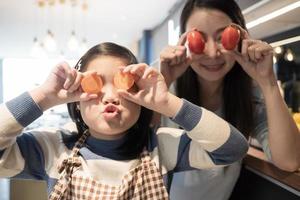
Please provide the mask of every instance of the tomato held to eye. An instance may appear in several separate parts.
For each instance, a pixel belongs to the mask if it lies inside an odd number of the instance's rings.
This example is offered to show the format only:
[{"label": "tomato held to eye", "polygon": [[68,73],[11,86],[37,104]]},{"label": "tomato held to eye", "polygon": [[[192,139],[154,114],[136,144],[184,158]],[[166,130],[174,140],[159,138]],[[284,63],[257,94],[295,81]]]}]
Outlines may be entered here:
[{"label": "tomato held to eye", "polygon": [[240,38],[240,31],[236,28],[232,26],[228,26],[223,32],[221,37],[221,41],[223,46],[226,50],[231,50],[236,49],[234,48],[238,45]]},{"label": "tomato held to eye", "polygon": [[199,54],[203,53],[204,48],[205,46],[205,42],[202,35],[199,31],[192,31],[187,34],[187,36],[188,46],[191,52],[196,53],[194,54]]},{"label": "tomato held to eye", "polygon": [[94,94],[96,94],[100,92],[102,88],[103,84],[101,78],[96,74],[92,74],[85,76],[81,81],[81,86],[84,92]]},{"label": "tomato held to eye", "polygon": [[120,71],[118,72],[116,72],[118,73],[114,75],[114,83],[115,87],[119,89],[123,89],[127,90],[131,88],[134,84],[134,76],[132,74],[128,73],[124,73]]}]

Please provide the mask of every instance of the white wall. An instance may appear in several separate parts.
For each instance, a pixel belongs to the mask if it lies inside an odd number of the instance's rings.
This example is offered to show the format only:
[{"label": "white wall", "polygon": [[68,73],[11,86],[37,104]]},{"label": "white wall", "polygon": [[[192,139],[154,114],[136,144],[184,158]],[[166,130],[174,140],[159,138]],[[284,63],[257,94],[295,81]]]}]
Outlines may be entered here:
[{"label": "white wall", "polygon": [[175,27],[179,25],[179,21],[181,10],[182,10],[184,1],[179,4],[175,5],[174,9],[173,10],[167,18],[158,26],[152,31],[152,55],[153,59],[151,62],[159,58],[159,54],[164,47],[168,45],[168,21],[170,20],[174,20],[174,25]]}]

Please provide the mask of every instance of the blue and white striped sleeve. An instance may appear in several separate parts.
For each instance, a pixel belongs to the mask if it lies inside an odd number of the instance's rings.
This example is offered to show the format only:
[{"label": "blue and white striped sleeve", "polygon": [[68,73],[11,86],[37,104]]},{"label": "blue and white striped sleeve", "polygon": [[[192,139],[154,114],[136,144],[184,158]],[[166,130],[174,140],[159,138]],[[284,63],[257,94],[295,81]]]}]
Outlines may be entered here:
[{"label": "blue and white striped sleeve", "polygon": [[171,128],[162,128],[158,130],[158,141],[162,162],[167,166],[167,170],[182,171],[192,169],[199,169],[212,168],[218,166],[222,166],[231,164],[243,158],[248,150],[248,143],[244,136],[235,128],[227,122],[213,113],[203,108],[197,106],[185,100],[184,101],[182,106],[176,115],[172,120],[177,123],[181,127],[185,129],[183,130]]},{"label": "blue and white striped sleeve", "polygon": [[21,95],[3,104],[0,105],[0,111],[1,115],[0,122],[0,151],[7,147],[12,145],[16,141],[16,137],[22,132],[23,128],[27,126],[43,114],[42,110],[39,107],[34,101],[28,92],[26,92]]},{"label": "blue and white striped sleeve", "polygon": [[[26,168],[30,168],[28,164],[25,160],[31,161],[31,164],[38,162],[42,165],[43,161],[41,149],[38,143],[32,134],[24,134],[20,136],[24,127],[28,125],[36,119],[43,114],[41,110],[31,97],[28,92],[27,92],[9,101],[5,104],[0,105],[0,111],[1,115],[0,124],[0,177],[9,177],[14,176],[25,170]],[[39,161],[29,156],[33,155],[39,155]]]}]

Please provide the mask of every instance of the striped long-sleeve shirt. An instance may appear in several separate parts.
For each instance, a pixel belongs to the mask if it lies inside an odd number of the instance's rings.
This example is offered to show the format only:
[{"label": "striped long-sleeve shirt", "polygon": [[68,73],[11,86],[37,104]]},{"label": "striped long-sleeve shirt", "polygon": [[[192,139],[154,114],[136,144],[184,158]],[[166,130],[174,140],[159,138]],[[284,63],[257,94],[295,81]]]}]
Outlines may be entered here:
[{"label": "striped long-sleeve shirt", "polygon": [[[227,165],[243,158],[248,148],[247,142],[240,132],[228,123],[211,112],[204,109],[184,100],[181,108],[173,119],[182,129],[169,128],[165,127],[158,129],[150,135],[147,148],[150,154],[151,159],[155,162],[163,176],[166,187],[168,182],[167,178],[169,173],[194,169],[204,169]],[[50,192],[59,177],[57,166],[70,155],[73,146],[76,141],[71,139],[76,137],[71,131],[63,129],[39,129],[23,133],[21,130],[43,114],[41,110],[27,92],[18,97],[0,106],[0,177],[10,177],[27,178],[45,180],[48,184],[48,192]],[[126,154],[120,154],[120,147],[126,139],[126,136],[120,139],[110,141],[98,139],[90,135],[85,144],[80,150],[80,154],[83,162],[82,173],[104,183],[112,185],[120,185],[123,176],[141,161],[138,159],[130,159],[126,158]]]}]

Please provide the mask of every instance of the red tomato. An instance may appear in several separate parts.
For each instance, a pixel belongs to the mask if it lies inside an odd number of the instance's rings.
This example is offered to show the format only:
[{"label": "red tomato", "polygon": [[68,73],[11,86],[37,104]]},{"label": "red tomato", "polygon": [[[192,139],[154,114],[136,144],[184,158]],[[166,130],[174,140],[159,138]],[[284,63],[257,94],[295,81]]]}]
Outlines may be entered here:
[{"label": "red tomato", "polygon": [[228,26],[223,32],[221,37],[221,41],[223,46],[226,50],[231,50],[235,49],[235,48],[239,42],[240,38],[240,32],[237,28],[230,26]]},{"label": "red tomato", "polygon": [[199,31],[192,31],[187,34],[187,36],[188,46],[191,52],[196,53],[194,54],[199,54],[203,53],[204,48],[205,46],[205,42],[202,35]]}]

